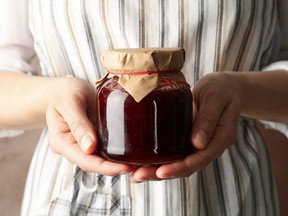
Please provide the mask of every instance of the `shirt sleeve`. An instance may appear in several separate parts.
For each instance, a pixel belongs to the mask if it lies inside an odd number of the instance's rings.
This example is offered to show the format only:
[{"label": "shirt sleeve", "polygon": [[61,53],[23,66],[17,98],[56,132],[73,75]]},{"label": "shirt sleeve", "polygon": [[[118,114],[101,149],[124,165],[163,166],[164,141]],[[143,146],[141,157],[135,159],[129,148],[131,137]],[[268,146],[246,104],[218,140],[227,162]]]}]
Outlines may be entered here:
[{"label": "shirt sleeve", "polygon": [[33,73],[35,72],[33,68],[30,64],[31,59],[35,56],[35,52],[33,46],[33,38],[31,33],[29,29],[29,0],[0,0],[0,71],[9,71],[29,73]]},{"label": "shirt sleeve", "polygon": [[[261,121],[264,125],[267,129],[268,128],[280,131],[282,133],[288,138],[288,123],[283,123],[267,121]],[[271,64],[264,68],[263,67],[263,71],[281,70],[285,70],[288,74],[288,60],[286,61],[279,61]]]},{"label": "shirt sleeve", "polygon": [[[0,0],[0,71],[7,71],[23,73],[32,74],[36,72],[30,64],[31,60],[35,55],[35,52],[33,46],[33,38],[31,33],[29,29],[29,7],[28,0]],[[19,135],[23,133],[23,131],[17,130],[4,130],[0,129],[0,138],[7,137],[11,137]]]}]

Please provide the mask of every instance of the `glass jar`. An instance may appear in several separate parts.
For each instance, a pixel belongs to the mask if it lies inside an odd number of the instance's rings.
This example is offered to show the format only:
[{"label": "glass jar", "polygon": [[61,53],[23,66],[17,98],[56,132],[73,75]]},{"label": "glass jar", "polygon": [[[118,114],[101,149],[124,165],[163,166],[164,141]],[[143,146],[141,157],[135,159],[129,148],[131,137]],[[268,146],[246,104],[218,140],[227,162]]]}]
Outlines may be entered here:
[{"label": "glass jar", "polygon": [[99,81],[97,87],[97,117],[98,153],[104,158],[112,161],[124,163],[144,165],[164,164],[178,160],[193,152],[193,148],[190,140],[190,135],[192,124],[192,95],[190,87],[185,81],[183,75],[180,70],[182,68],[184,60],[184,50],[179,48],[167,49],[163,48],[151,49],[141,49],[111,50],[103,53],[102,60],[104,66],[108,72],[107,76]]}]

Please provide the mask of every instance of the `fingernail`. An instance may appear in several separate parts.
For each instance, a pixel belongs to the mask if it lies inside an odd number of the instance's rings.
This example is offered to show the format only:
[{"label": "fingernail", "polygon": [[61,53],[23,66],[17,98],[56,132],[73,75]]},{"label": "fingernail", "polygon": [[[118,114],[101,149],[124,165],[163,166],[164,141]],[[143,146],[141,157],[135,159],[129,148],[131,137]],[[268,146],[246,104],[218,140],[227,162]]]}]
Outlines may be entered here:
[{"label": "fingernail", "polygon": [[122,171],[118,174],[121,175],[123,175],[131,173],[128,171]]},{"label": "fingernail", "polygon": [[133,175],[130,175],[130,181],[135,184],[142,183],[140,182],[136,181]]},{"label": "fingernail", "polygon": [[196,147],[201,148],[205,148],[207,144],[208,140],[206,133],[205,133],[201,130],[197,132],[193,140],[194,144],[196,144]]},{"label": "fingernail", "polygon": [[81,140],[80,143],[81,147],[84,152],[87,152],[89,148],[90,148],[94,141],[91,137],[92,136],[86,135],[84,135]]},{"label": "fingernail", "polygon": [[167,179],[175,179],[176,177],[176,176],[163,173],[156,176],[158,177],[158,178],[162,180]]}]

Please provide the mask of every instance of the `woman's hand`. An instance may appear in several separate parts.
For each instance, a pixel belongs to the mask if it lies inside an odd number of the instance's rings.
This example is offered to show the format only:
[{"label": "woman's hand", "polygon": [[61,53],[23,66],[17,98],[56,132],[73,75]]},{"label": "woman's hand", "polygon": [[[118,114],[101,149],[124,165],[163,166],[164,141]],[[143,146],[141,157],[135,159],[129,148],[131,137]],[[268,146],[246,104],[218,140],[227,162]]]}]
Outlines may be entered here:
[{"label": "woman's hand", "polygon": [[49,102],[46,114],[46,119],[49,131],[50,145],[54,152],[67,158],[71,162],[77,165],[85,171],[94,172],[105,175],[115,175],[132,172],[134,167],[127,165],[114,163],[105,160],[97,155],[93,154],[97,147],[97,138],[94,126],[95,120],[93,117],[96,111],[96,101],[95,89],[86,82],[76,78],[59,78],[58,85],[54,88],[55,93]]},{"label": "woman's hand", "polygon": [[197,149],[196,152],[179,161],[157,167],[139,167],[131,176],[131,180],[134,182],[140,182],[148,180],[158,180],[185,177],[189,176],[195,172],[204,168],[212,161],[221,155],[224,151],[226,149],[235,143],[236,136],[237,124],[240,115],[241,105],[241,90],[237,84],[229,77],[229,73],[221,72],[207,75],[197,82],[193,88],[193,101],[194,123],[191,135],[191,141],[194,147]]}]

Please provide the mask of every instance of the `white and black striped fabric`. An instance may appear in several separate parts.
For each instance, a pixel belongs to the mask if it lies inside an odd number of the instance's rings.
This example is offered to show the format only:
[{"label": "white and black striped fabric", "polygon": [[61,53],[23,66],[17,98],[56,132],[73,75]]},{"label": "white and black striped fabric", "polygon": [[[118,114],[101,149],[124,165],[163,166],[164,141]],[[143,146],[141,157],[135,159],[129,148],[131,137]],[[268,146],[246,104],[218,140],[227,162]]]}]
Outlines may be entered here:
[{"label": "white and black striped fabric", "polygon": [[[105,72],[100,62],[100,55],[103,50],[114,48],[155,47],[183,47],[186,51],[186,61],[183,72],[191,85],[205,74],[216,71],[248,71],[259,70],[263,65],[267,65],[272,54],[277,22],[276,0],[125,0],[30,0],[29,6],[31,30],[35,41],[34,45],[41,62],[43,76],[77,76],[94,84]],[[66,159],[55,154],[49,149],[47,131],[43,132],[32,161],[25,192],[21,216],[45,215],[62,216],[66,215],[115,216],[234,216],[279,216],[275,186],[265,145],[252,120],[242,118],[239,122],[237,140],[233,146],[225,151],[221,157],[214,161],[205,169],[194,174],[190,178],[131,184],[127,175],[110,177],[84,172],[75,165],[70,164]]]}]

